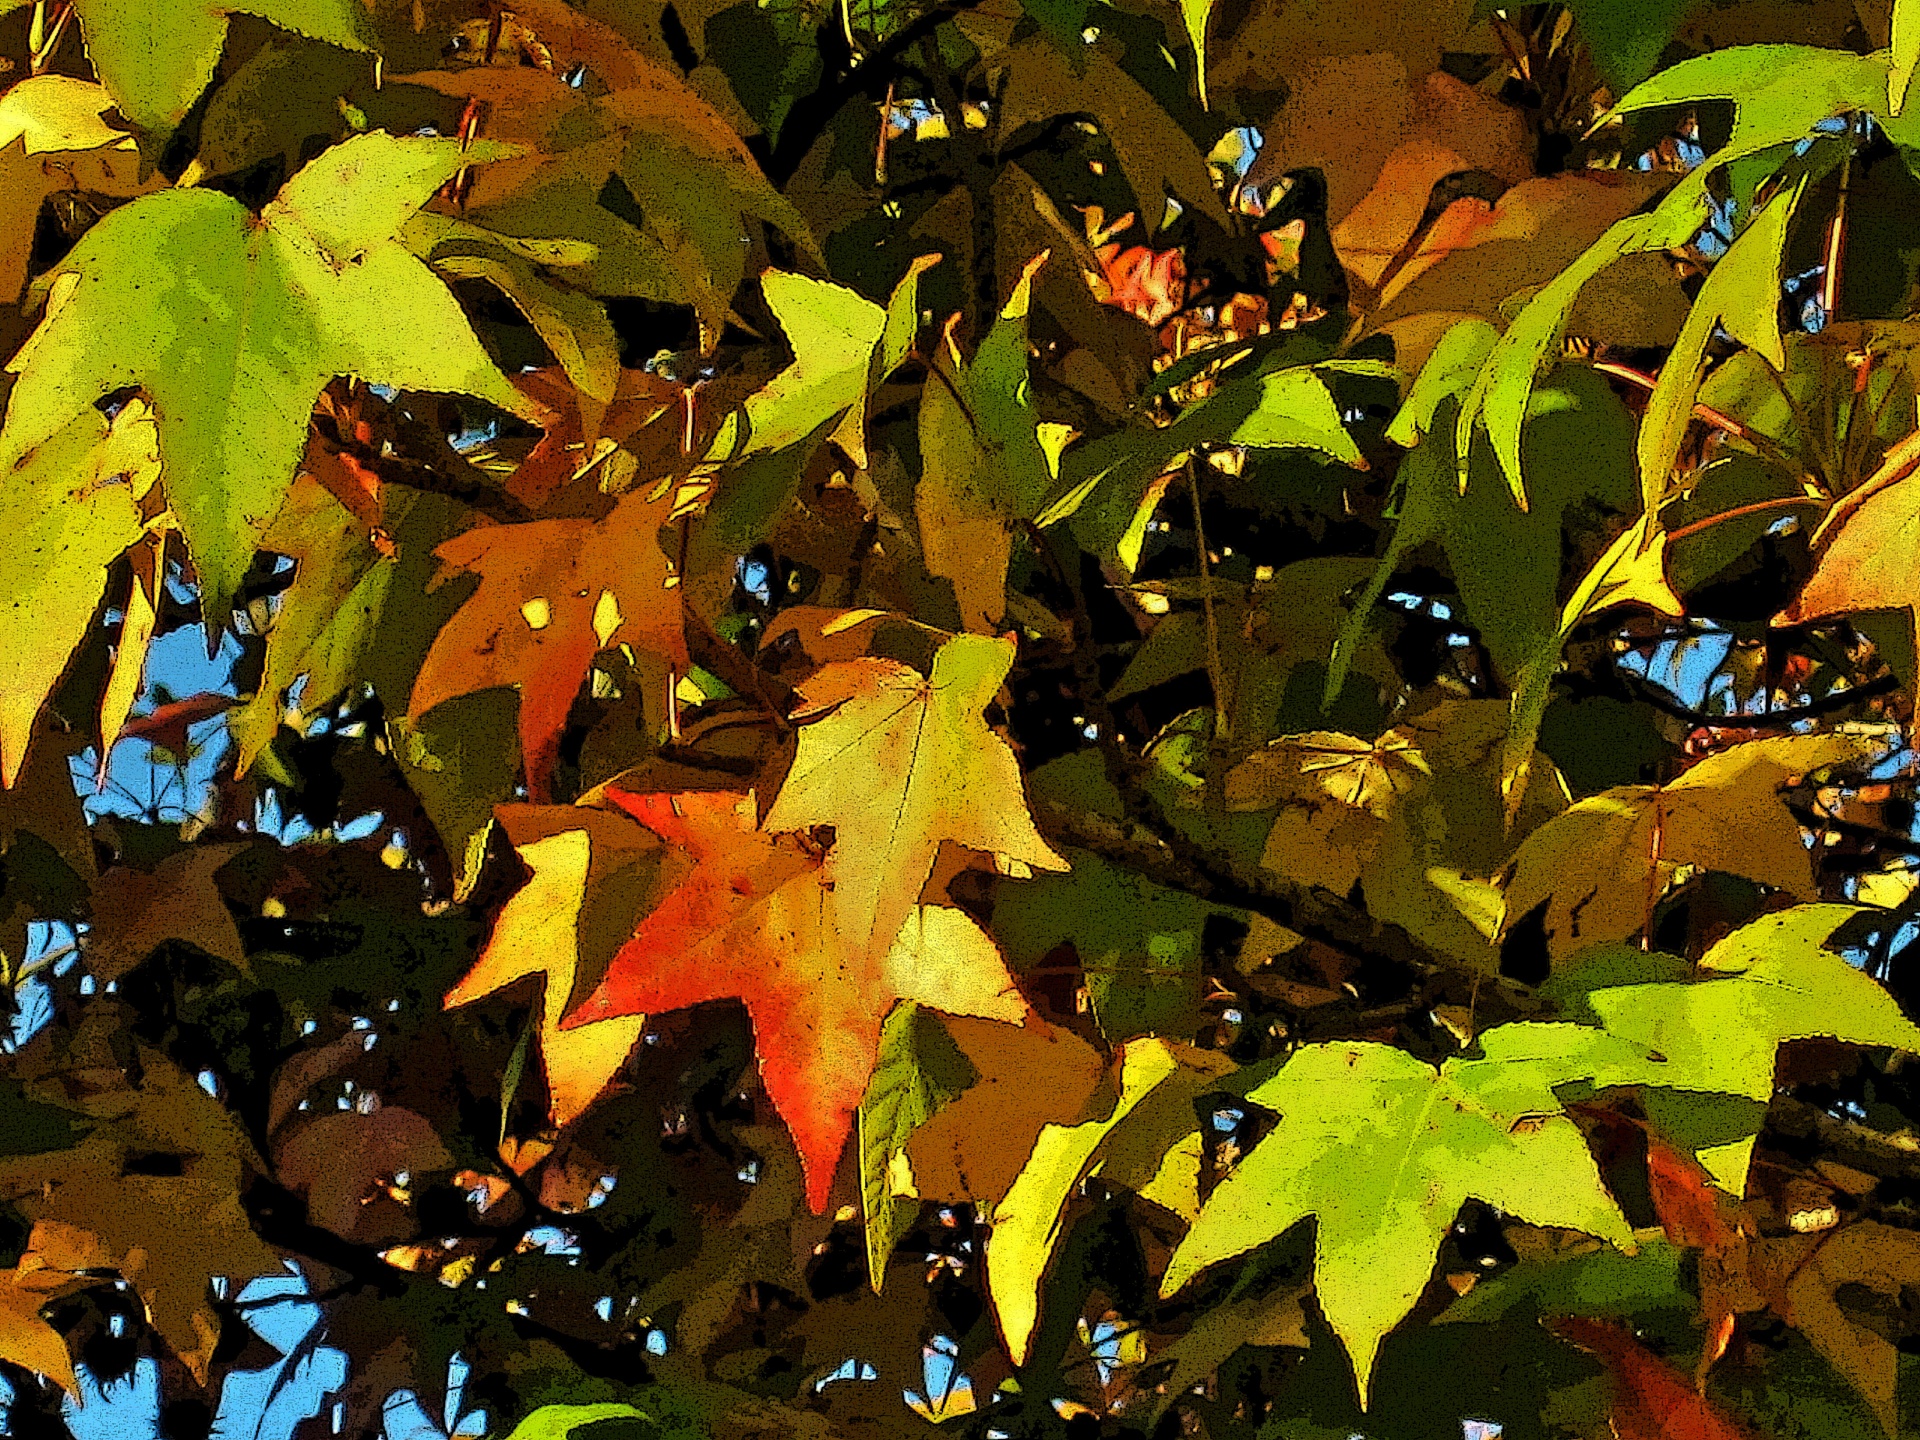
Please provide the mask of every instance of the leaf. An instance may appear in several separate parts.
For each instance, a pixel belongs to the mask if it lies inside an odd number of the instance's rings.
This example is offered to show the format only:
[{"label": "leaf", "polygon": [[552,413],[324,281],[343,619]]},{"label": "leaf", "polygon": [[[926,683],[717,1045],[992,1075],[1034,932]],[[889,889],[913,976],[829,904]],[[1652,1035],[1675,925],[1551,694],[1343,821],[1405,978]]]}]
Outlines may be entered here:
[{"label": "leaf", "polygon": [[1887,113],[1897,116],[1902,113],[1916,66],[1920,66],[1920,11],[1911,0],[1894,0],[1891,18],[1891,48],[1887,94]]},{"label": "leaf", "polygon": [[182,6],[174,0],[74,0],[90,60],[121,113],[138,128],[161,138],[179,124],[211,81],[225,42],[229,15],[254,14],[281,28],[347,49],[365,52],[372,51],[365,11],[352,0],[237,0],[233,3]]},{"label": "leaf", "polygon": [[1012,1185],[1027,1158],[1032,1143],[1047,1125],[1077,1123],[1109,1075],[1104,1057],[1089,1043],[1065,1028],[1031,1023],[1016,1027],[981,1019],[953,1016],[941,1023],[977,1078],[913,1134],[907,1142],[907,1167],[923,1200],[970,1204],[987,1216]]},{"label": "leaf", "polygon": [[1085,971],[1089,1003],[1104,1038],[1115,1043],[1146,1034],[1176,1034],[1191,1023],[1201,992],[1202,932],[1209,916],[1236,914],[1181,891],[1166,888],[1090,853],[1074,851],[1069,875],[1037,876],[1030,883],[1002,889],[994,908],[992,929],[1017,971],[1035,963],[1069,941]]},{"label": "leaf", "polygon": [[239,844],[202,844],[190,845],[148,870],[122,865],[105,870],[93,886],[91,920],[85,948],[88,970],[102,986],[120,979],[167,941],[184,940],[244,972],[248,963],[242,938],[218,884],[218,873],[247,847]]},{"label": "leaf", "polygon": [[65,192],[84,192],[125,199],[161,185],[157,176],[142,181],[139,158],[132,138],[104,121],[113,101],[100,86],[65,76],[40,74],[18,82],[0,95],[0,254],[0,296],[11,302],[20,298],[28,280],[38,219],[48,199]]},{"label": "leaf", "polygon": [[941,844],[950,843],[1043,870],[1062,871],[1069,867],[1039,836],[1030,817],[1015,754],[982,718],[1014,663],[1012,640],[963,635],[947,640],[935,654],[930,677],[892,660],[868,658],[827,664],[800,688],[798,754],[763,822],[768,833],[801,832],[831,825],[835,839],[824,863],[833,929],[856,951],[885,946],[898,931],[924,888]]},{"label": "leaf", "polygon": [[381,1230],[394,1219],[369,1202],[380,1197],[380,1189],[402,1175],[412,1178],[453,1170],[454,1160],[427,1117],[399,1105],[383,1104],[369,1113],[336,1110],[292,1123],[276,1137],[275,1162],[282,1183],[305,1197],[312,1221],[342,1238],[363,1243],[396,1237]]},{"label": "leaf", "polygon": [[1514,1023],[1482,1033],[1483,1056],[1450,1058],[1437,1068],[1389,1046],[1359,1041],[1310,1044],[1297,1049],[1275,1076],[1247,1092],[1247,1099],[1278,1114],[1277,1125],[1213,1192],[1168,1267],[1160,1292],[1170,1296],[1205,1268],[1251,1250],[1316,1215],[1315,1286],[1321,1308],[1351,1358],[1364,1405],[1381,1339],[1409,1312],[1430,1278],[1436,1253],[1461,1205],[1475,1197],[1530,1224],[1577,1229],[1631,1250],[1632,1236],[1575,1127],[1553,1094],[1554,1087],[1594,1074],[1627,1052],[1609,1052],[1590,1029],[1556,1024]]},{"label": "leaf", "polygon": [[1207,444],[1309,449],[1360,469],[1366,463],[1342,420],[1341,411],[1322,372],[1310,365],[1292,365],[1269,372],[1228,381],[1185,408],[1173,423],[1162,428],[1127,431],[1068,450],[1061,458],[1060,477],[1036,521],[1042,528],[1072,517],[1075,534],[1084,547],[1100,553],[1115,547],[1155,483],[1186,452]]},{"label": "leaf", "polygon": [[513,1428],[506,1440],[571,1440],[588,1432],[596,1434],[624,1420],[647,1427],[651,1433],[664,1434],[655,1427],[652,1416],[635,1406],[619,1402],[543,1405]]},{"label": "leaf", "polygon": [[110,422],[90,406],[56,428],[35,447],[15,457],[0,495],[0,520],[12,540],[0,553],[0,587],[8,606],[0,647],[0,780],[10,789],[20,776],[34,722],[99,608],[109,565],[143,534],[142,505],[160,470],[154,452],[156,424],[146,406],[135,401]]},{"label": "leaf", "polygon": [[[856,1112],[879,1059],[882,1024],[898,999],[1017,1024],[1030,1013],[991,941],[963,912],[945,906],[916,904],[920,884],[914,884],[891,927],[849,916],[844,908],[847,881],[836,882],[833,865],[790,838],[754,826],[754,798],[723,792],[633,794],[609,788],[608,799],[684,854],[662,900],[637,926],[594,993],[566,1020],[567,1029],[610,1016],[661,1013],[720,999],[739,999],[748,1009],[765,1091],[792,1133],[804,1167],[808,1203],[823,1210]],[[835,849],[850,842],[843,829]]]},{"label": "leaf", "polygon": [[[1700,961],[1701,978],[1689,981],[1658,981],[1592,990],[1585,1006],[1610,1031],[1665,1056],[1658,1084],[1674,1091],[1708,1092],[1764,1103],[1773,1096],[1777,1047],[1790,1040],[1820,1038],[1907,1050],[1920,1049],[1920,1031],[1879,984],[1826,947],[1835,930],[1864,911],[1855,906],[1808,903],[1755,920],[1714,945]],[[1735,1108],[1728,1116],[1737,1123],[1731,1133],[1715,1135],[1711,1153],[1703,1146],[1700,1158],[1718,1183],[1736,1195],[1744,1195],[1748,1161],[1764,1113],[1753,1107]]]},{"label": "leaf", "polygon": [[[1335,732],[1313,732],[1279,738],[1227,773],[1224,796],[1230,809],[1277,809],[1260,859],[1264,869],[1342,895],[1360,887],[1376,917],[1402,927],[1431,948],[1485,973],[1498,968],[1492,942],[1500,902],[1490,880],[1506,859],[1500,769],[1509,711],[1505,702],[1441,702],[1371,741]],[[1528,821],[1536,824],[1565,805],[1551,781],[1528,793]]]},{"label": "leaf", "polygon": [[939,1110],[972,1084],[978,1074],[933,1018],[910,1001],[897,1005],[883,1024],[874,1072],[858,1111],[859,1161],[869,1280],[875,1293],[882,1291],[886,1267],[896,1245],[918,1216],[919,1206],[897,1183],[909,1139]]},{"label": "leaf", "polygon": [[1542,923],[1550,951],[1558,957],[1601,941],[1618,940],[1642,932],[1675,871],[1682,866],[1737,874],[1809,901],[1817,898],[1812,860],[1801,840],[1800,826],[1777,793],[1789,780],[1877,754],[1882,742],[1868,734],[1780,736],[1733,745],[1704,759],[1666,786],[1620,786],[1579,802],[1532,833],[1517,850],[1506,888],[1504,934],[1544,903]]},{"label": "leaf", "polygon": [[1779,323],[1780,295],[1787,231],[1804,185],[1795,185],[1774,196],[1759,210],[1716,263],[1695,298],[1680,335],[1664,363],[1641,420],[1638,448],[1643,506],[1649,513],[1656,513],[1668,494],[1673,466],[1681,448],[1707,364],[1707,348],[1719,331],[1759,354],[1778,371],[1787,365]]},{"label": "leaf", "polygon": [[1584,39],[1601,76],[1613,94],[1622,94],[1654,72],[1684,19],[1697,8],[1696,0],[1577,0],[1568,7],[1576,18],[1577,33]]},{"label": "leaf", "polygon": [[923,471],[914,493],[922,553],[930,573],[953,584],[963,627],[976,633],[995,634],[1007,613],[1006,575],[1015,523],[1034,518],[1056,474],[1039,440],[1038,418],[1027,390],[1028,315],[1033,277],[1049,257],[1045,250],[1027,265],[972,362],[963,362],[950,328],[931,363],[933,373],[920,401],[919,434]]},{"label": "leaf", "polygon": [[673,570],[657,539],[673,502],[671,491],[659,499],[635,489],[601,519],[557,519],[476,528],[439,546],[436,552],[451,572],[476,572],[480,583],[435,639],[413,684],[408,717],[415,722],[448,700],[494,686],[512,686],[520,692],[519,731],[529,793],[538,801],[546,796],[569,712],[597,651],[623,643],[664,659],[684,675],[688,663],[679,590],[667,587]]},{"label": "leaf", "polygon": [[[1496,481],[1488,447],[1480,446],[1467,466],[1464,494],[1457,482],[1463,468],[1447,454],[1454,406],[1444,400],[1424,418],[1418,413],[1432,394],[1418,383],[1396,423],[1402,435],[1416,425],[1438,429],[1402,461],[1402,490],[1393,538],[1365,598],[1369,608],[1417,546],[1436,539],[1446,552],[1468,614],[1503,674],[1514,677],[1561,629],[1560,572],[1567,513],[1587,502],[1618,511],[1630,506],[1633,484],[1630,454],[1634,421],[1600,374],[1585,367],[1566,366],[1530,393],[1520,452],[1530,478],[1529,508],[1522,512]],[[1435,378],[1458,376],[1456,350],[1443,343],[1428,364],[1446,366]],[[1465,325],[1450,333],[1475,336]]]},{"label": "leaf", "polygon": [[1869,1326],[1850,1318],[1838,1300],[1843,1287],[1861,1286],[1880,1296],[1896,1301],[1905,1287],[1920,1284],[1920,1236],[1868,1219],[1846,1226],[1827,1237],[1813,1255],[1792,1273],[1786,1284],[1787,1320],[1802,1332],[1818,1352],[1858,1390],[1889,1437],[1901,1434],[1897,1396],[1901,1355],[1893,1342]]},{"label": "leaf", "polygon": [[101,1282],[96,1278],[47,1267],[37,1256],[26,1256],[13,1268],[0,1270],[0,1358],[46,1376],[72,1396],[80,1396],[79,1383],[66,1336],[42,1317],[41,1311],[50,1304]]},{"label": "leaf", "polygon": [[554,1124],[564,1128],[584,1112],[625,1064],[648,1020],[644,1013],[611,1018],[576,1028],[561,1028],[580,981],[584,949],[594,950],[592,918],[586,902],[609,892],[652,851],[651,836],[619,814],[581,808],[550,810],[507,808],[501,818],[521,860],[533,873],[503,906],[477,963],[445,997],[446,1008],[468,1005],[535,975],[542,983],[535,1031]]},{"label": "leaf", "polygon": [[1592,1319],[1569,1317],[1557,1320],[1549,1327],[1561,1336],[1596,1354],[1612,1377],[1615,1398],[1609,1418],[1612,1433],[1620,1440],[1663,1440],[1683,1436],[1688,1440],[1748,1440],[1748,1433],[1697,1392],[1688,1379],[1634,1339],[1625,1329]]},{"label": "leaf", "polygon": [[1007,69],[1000,124],[1005,134],[1069,110],[1090,113],[1110,142],[1136,198],[1139,212],[1149,226],[1158,227],[1168,195],[1225,228],[1229,221],[1201,151],[1156,100],[1100,46],[1070,57],[1050,36],[1037,35],[1015,44],[999,61]]},{"label": "leaf", "polygon": [[[488,157],[449,140],[391,137],[375,131],[332,148],[295,175],[257,217],[231,198],[205,189],[174,189],[135,200],[95,224],[61,264],[46,317],[8,368],[18,375],[0,433],[0,459],[14,465],[115,389],[139,386],[152,401],[165,490],[200,578],[209,630],[223,623],[242,574],[295,473],[313,404],[327,382],[341,375],[407,389],[470,394],[516,413],[529,408],[489,360],[451,294],[393,236],[402,221],[463,165]],[[190,272],[175,261],[180,254],[194,257]]]},{"label": "leaf", "polygon": [[1214,0],[1178,0],[1183,25],[1193,53],[1197,94],[1203,109],[1209,106],[1207,84],[1207,31]]},{"label": "leaf", "polygon": [[600,53],[591,61],[611,89],[595,97],[568,84],[561,74],[535,67],[419,72],[394,78],[485,108],[490,135],[524,145],[522,157],[477,173],[467,200],[467,218],[491,231],[520,240],[561,239],[591,247],[573,282],[596,295],[637,296],[696,307],[704,350],[715,345],[746,267],[749,218],[779,227],[813,259],[821,258],[803,217],[769,182],[734,129],[675,73],[632,51]]},{"label": "leaf", "polygon": [[884,309],[845,287],[774,269],[760,276],[762,291],[793,351],[794,361],[743,403],[745,432],[732,447],[725,429],[708,458],[739,458],[796,445],[829,422],[836,422],[830,437],[863,469],[867,466],[866,429],[868,403],[874,391],[906,357],[919,323],[918,280],[942,257],[932,253],[912,260]]},{"label": "leaf", "polygon": [[[1384,281],[1367,328],[1407,335],[1425,312],[1466,313],[1497,321],[1507,318],[1506,303],[1553,281],[1608,231],[1656,195],[1665,177],[1590,170],[1521,180],[1491,204],[1468,196],[1454,201],[1428,228],[1410,257]],[[1688,304],[1664,256],[1629,254],[1614,260],[1581,286],[1566,315],[1571,332],[1624,344],[1670,344]]]},{"label": "leaf", "polygon": [[1855,492],[1832,510],[1831,531],[1817,555],[1815,570],[1789,605],[1774,620],[1775,627],[1805,625],[1840,615],[1883,609],[1920,611],[1920,590],[1913,582],[1920,569],[1920,518],[1904,480]]},{"label": "leaf", "polygon": [[1463,401],[1455,427],[1455,452],[1462,485],[1466,484],[1468,460],[1475,431],[1484,426],[1503,477],[1523,510],[1529,504],[1520,454],[1521,435],[1536,378],[1559,358],[1561,343],[1581,288],[1608,266],[1624,257],[1683,244],[1704,219],[1704,198],[1682,188],[1671,193],[1653,213],[1630,216],[1615,223],[1578,258],[1534,293],[1500,338]]},{"label": "leaf", "polygon": [[1119,1095],[1109,1115],[1071,1126],[1049,1125],[1042,1130],[1024,1167],[994,1210],[986,1251],[988,1289],[1001,1335],[1014,1366],[1025,1365],[1038,1318],[1042,1277],[1059,1240],[1065,1203],[1091,1169],[1096,1148],[1154,1088],[1177,1072],[1177,1059],[1164,1041],[1143,1038],[1121,1046],[1118,1055]]},{"label": "leaf", "polygon": [[36,1086],[92,1118],[96,1127],[76,1148],[61,1153],[0,1160],[0,1187],[33,1224],[25,1255],[57,1271],[117,1270],[140,1295],[158,1334],[204,1384],[219,1332],[209,1279],[226,1275],[237,1289],[253,1276],[280,1271],[280,1257],[255,1235],[239,1198],[247,1176],[263,1168],[243,1132],[216,1101],[165,1057],[148,1050],[140,1054],[139,1088],[127,1085],[118,1069],[70,1071]]}]

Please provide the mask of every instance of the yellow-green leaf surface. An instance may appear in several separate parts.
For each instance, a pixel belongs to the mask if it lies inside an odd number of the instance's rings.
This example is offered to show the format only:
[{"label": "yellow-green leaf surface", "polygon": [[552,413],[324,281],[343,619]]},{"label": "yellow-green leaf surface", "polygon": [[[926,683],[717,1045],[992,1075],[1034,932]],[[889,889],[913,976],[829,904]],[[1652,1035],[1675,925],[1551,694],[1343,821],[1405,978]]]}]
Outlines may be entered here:
[{"label": "yellow-green leaf surface", "polygon": [[744,402],[745,433],[730,451],[725,447],[731,432],[724,432],[711,459],[735,458],[781,449],[801,441],[824,424],[839,417],[831,436],[858,464],[865,466],[866,403],[872,392],[904,358],[918,324],[918,278],[941,257],[927,254],[914,260],[884,309],[844,286],[785,271],[772,270],[761,276],[762,291],[793,351],[794,361]]},{"label": "yellow-green leaf surface", "polygon": [[1039,1315],[1041,1285],[1046,1267],[1060,1236],[1064,1206],[1074,1189],[1091,1170],[1097,1148],[1144,1098],[1179,1069],[1173,1052],[1163,1040],[1143,1038],[1121,1047],[1118,1100],[1107,1115],[1074,1125],[1050,1124],[1043,1128],[1024,1167],[994,1210],[986,1252],[988,1289],[1008,1354],[1016,1366],[1025,1363]]},{"label": "yellow-green leaf surface", "polygon": [[1489,354],[1459,411],[1455,433],[1456,464],[1464,487],[1475,430],[1484,426],[1500,469],[1517,502],[1525,509],[1528,502],[1521,455],[1521,435],[1536,378],[1557,360],[1572,310],[1584,285],[1612,263],[1627,256],[1684,243],[1698,226],[1704,207],[1683,197],[1671,196],[1653,213],[1631,216],[1614,224],[1587,251],[1529,299]]},{"label": "yellow-green leaf surface", "polygon": [[105,584],[108,566],[142,535],[141,502],[157,475],[154,422],[143,402],[125,406],[111,423],[90,405],[17,460],[0,488],[0,526],[10,538],[0,550],[0,593],[5,595],[5,623],[0,628],[0,782],[11,788],[20,771],[35,718],[93,618]]},{"label": "yellow-green leaf surface", "polygon": [[341,375],[410,390],[467,394],[524,414],[529,405],[495,368],[449,290],[393,236],[400,224],[462,166],[500,152],[441,139],[392,137],[376,131],[336,146],[296,174],[258,216],[224,194],[195,188],[153,194],[114,211],[88,232],[61,265],[43,322],[9,366],[18,376],[0,435],[0,462],[16,463],[108,393],[135,386],[153,399],[165,491],[201,580],[209,626],[217,625],[296,471],[313,403],[328,382]]},{"label": "yellow-green leaf surface", "polygon": [[1887,96],[1888,113],[1897,117],[1902,113],[1915,69],[1920,63],[1920,4],[1912,0],[1895,0],[1891,21],[1891,49]]},{"label": "yellow-green leaf surface", "polygon": [[1662,368],[1641,421],[1638,442],[1643,508],[1654,513],[1668,493],[1670,471],[1681,448],[1707,362],[1707,349],[1719,330],[1758,354],[1779,371],[1786,365],[1779,320],[1781,286],[1787,231],[1802,189],[1796,184],[1770,199],[1714,266],[1693,303],[1682,331]]},{"label": "yellow-green leaf surface", "polygon": [[180,0],[74,0],[90,60],[123,116],[143,130],[161,135],[178,125],[210,82],[225,42],[230,14],[255,15],[285,30],[356,51],[372,50],[365,8],[355,0],[232,0],[228,3],[184,3]]},{"label": "yellow-green leaf surface", "polygon": [[1253,1250],[1308,1217],[1316,1217],[1315,1286],[1321,1309],[1350,1356],[1364,1404],[1380,1343],[1410,1310],[1431,1277],[1437,1251],[1462,1204],[1476,1198],[1530,1224],[1579,1230],[1630,1249],[1630,1228],[1604,1186],[1583,1138],[1552,1092],[1561,1084],[1608,1075],[1635,1059],[1634,1051],[1585,1026],[1518,1022],[1483,1033],[1479,1057],[1456,1057],[1434,1067],[1394,1047],[1360,1040],[1314,1044],[1298,1049],[1276,1076],[1248,1092],[1248,1100],[1277,1114],[1276,1126],[1214,1191],[1172,1259],[1161,1288],[1169,1296],[1207,1267]]},{"label": "yellow-green leaf surface", "polygon": [[[1864,912],[1859,907],[1825,903],[1797,906],[1749,923],[1713,946],[1699,963],[1700,979],[1607,987],[1590,992],[1585,1003],[1609,1032],[1658,1052],[1665,1059],[1659,1083],[1666,1089],[1715,1093],[1763,1103],[1773,1096],[1776,1051],[1786,1041],[1822,1038],[1920,1053],[1920,1032],[1880,984],[1827,947],[1840,926]],[[1743,1193],[1753,1134],[1718,1142],[1707,1156],[1712,1174],[1736,1194]]]}]

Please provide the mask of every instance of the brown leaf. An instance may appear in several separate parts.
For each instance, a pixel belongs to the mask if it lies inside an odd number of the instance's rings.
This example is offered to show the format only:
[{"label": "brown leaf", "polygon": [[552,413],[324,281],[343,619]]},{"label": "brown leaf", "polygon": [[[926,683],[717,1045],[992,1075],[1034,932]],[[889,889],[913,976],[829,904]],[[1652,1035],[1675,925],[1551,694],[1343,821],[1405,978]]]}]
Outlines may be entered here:
[{"label": "brown leaf", "polygon": [[276,1147],[275,1159],[281,1182],[307,1198],[312,1221],[344,1238],[363,1242],[392,1240],[410,1232],[410,1226],[380,1234],[382,1219],[391,1225],[393,1216],[368,1203],[382,1195],[381,1187],[400,1177],[451,1169],[455,1161],[426,1117],[398,1106],[383,1105],[368,1113],[333,1111],[296,1124]]},{"label": "brown leaf", "polygon": [[104,872],[94,888],[92,928],[85,943],[89,970],[102,985],[119,979],[169,939],[186,941],[244,971],[248,965],[239,930],[219,887],[217,873],[247,848],[246,844],[196,844],[165,859],[148,872],[131,866],[116,866]]}]

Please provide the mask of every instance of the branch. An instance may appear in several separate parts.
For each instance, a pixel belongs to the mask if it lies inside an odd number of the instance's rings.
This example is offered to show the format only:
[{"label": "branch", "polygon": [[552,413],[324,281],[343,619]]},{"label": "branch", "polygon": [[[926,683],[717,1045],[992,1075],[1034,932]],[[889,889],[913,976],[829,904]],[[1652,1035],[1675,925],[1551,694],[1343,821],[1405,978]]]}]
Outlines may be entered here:
[{"label": "branch", "polygon": [[317,411],[312,419],[313,429],[330,448],[350,457],[363,468],[375,474],[382,482],[420,491],[448,496],[505,524],[523,523],[534,518],[534,513],[513,496],[482,480],[450,476],[429,462],[395,452],[389,452],[345,435],[332,417]]},{"label": "branch", "polygon": [[1767,1120],[1767,1134],[1810,1143],[1824,1156],[1836,1159],[1866,1173],[1882,1178],[1920,1177],[1920,1139],[1910,1130],[1888,1134],[1863,1124],[1836,1118],[1813,1104],[1790,1095],[1778,1094],[1772,1100]]},{"label": "branch", "polygon": [[[866,57],[847,57],[840,77],[794,102],[781,125],[779,137],[762,168],[776,188],[789,182],[815,143],[847,104],[863,93],[877,99],[884,95],[889,79],[898,78],[900,58],[950,19],[977,7],[983,0],[956,0],[917,17]],[[821,38],[839,35],[834,26],[824,26]],[[957,128],[961,118],[955,114],[949,122]]]},{"label": "branch", "polygon": [[1898,677],[1888,674],[1800,705],[1763,712],[1713,715],[1687,707],[1662,689],[1633,676],[1627,676],[1630,687],[1636,691],[1635,699],[1697,728],[1716,729],[1764,729],[1788,727],[1800,721],[1845,710],[1856,704],[1895,692],[1899,689]]},{"label": "branch", "polygon": [[1398,927],[1384,924],[1359,907],[1325,890],[1291,881],[1268,869],[1243,866],[1227,856],[1196,843],[1168,825],[1130,828],[1123,822],[1051,800],[1038,799],[1034,807],[1039,828],[1052,839],[1096,854],[1167,888],[1182,891],[1215,904],[1257,913],[1303,936],[1355,957],[1385,960],[1425,976],[1450,966]]}]

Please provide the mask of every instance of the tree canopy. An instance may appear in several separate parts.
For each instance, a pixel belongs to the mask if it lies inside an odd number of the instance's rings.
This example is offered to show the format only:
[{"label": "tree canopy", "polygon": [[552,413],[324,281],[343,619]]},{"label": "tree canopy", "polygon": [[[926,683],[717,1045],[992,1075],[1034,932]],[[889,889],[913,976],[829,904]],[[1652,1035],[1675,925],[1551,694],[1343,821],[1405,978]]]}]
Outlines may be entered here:
[{"label": "tree canopy", "polygon": [[1912,741],[1920,562],[1920,0],[837,0],[0,0],[0,605],[0,1433],[21,1437],[971,1440],[1896,1439],[1920,1430],[1920,838]]}]

